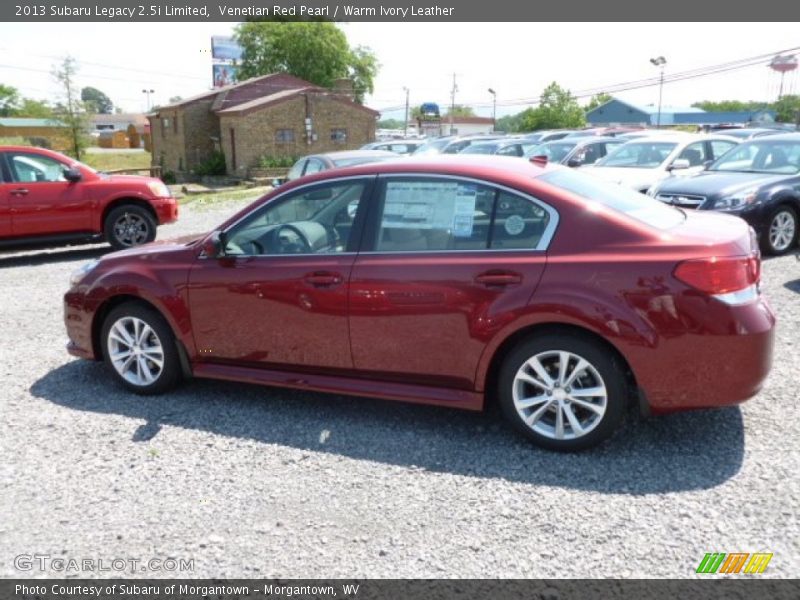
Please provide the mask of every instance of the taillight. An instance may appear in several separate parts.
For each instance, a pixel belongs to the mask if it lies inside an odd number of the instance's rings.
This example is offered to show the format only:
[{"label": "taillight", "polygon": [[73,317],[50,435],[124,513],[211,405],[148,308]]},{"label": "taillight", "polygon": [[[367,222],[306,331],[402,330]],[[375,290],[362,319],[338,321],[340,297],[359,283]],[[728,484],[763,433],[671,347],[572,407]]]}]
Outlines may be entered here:
[{"label": "taillight", "polygon": [[748,257],[713,257],[702,259],[694,259],[681,262],[674,271],[674,276],[684,283],[703,292],[713,295],[723,295],[744,290],[757,283],[760,276],[760,259],[756,254]]}]

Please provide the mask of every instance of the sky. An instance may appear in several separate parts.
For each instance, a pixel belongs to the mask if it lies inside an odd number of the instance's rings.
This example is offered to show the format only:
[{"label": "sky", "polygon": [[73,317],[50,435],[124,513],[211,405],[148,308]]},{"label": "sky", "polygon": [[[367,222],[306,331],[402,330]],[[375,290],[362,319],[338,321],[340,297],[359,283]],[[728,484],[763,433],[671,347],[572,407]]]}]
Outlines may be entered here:
[{"label": "sky", "polygon": [[[492,116],[491,88],[497,92],[497,117],[521,111],[527,104],[509,104],[537,96],[552,80],[575,92],[659,75],[649,58],[665,56],[665,73],[684,71],[800,46],[800,32],[793,23],[341,23],[351,45],[371,46],[381,64],[374,91],[365,104],[383,112],[383,117],[402,118],[406,87],[412,106],[431,101],[448,107],[454,72],[457,84],[456,104],[472,104],[479,115]],[[68,53],[79,62],[78,85],[101,88],[124,111],[139,112],[147,109],[145,89],[153,89],[152,104],[165,104],[172,96],[191,96],[211,87],[210,36],[230,34],[236,23],[69,23],[1,23],[0,30],[0,82],[18,88],[24,96],[50,100],[59,91],[50,74],[54,65]],[[780,76],[763,65],[664,85],[663,107],[687,106],[697,101],[727,99],[773,101],[778,95]],[[642,105],[658,103],[657,86],[615,94],[627,102]],[[786,76],[783,93],[800,93],[800,79],[796,71]]]}]

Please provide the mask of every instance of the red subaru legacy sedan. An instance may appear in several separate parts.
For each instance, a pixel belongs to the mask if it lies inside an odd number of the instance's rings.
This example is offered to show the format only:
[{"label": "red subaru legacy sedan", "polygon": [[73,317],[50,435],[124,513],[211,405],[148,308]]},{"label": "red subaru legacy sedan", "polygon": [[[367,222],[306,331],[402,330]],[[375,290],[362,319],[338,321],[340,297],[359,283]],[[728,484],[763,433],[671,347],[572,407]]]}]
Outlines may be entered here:
[{"label": "red subaru legacy sedan", "polygon": [[629,401],[649,413],[731,405],[757,394],[770,369],[775,319],[759,290],[760,260],[753,232],[741,218],[676,209],[637,193],[558,166],[540,166],[517,158],[459,156],[400,160],[329,171],[286,184],[229,219],[215,231],[190,241],[154,244],[109,255],[77,271],[65,299],[65,317],[72,355],[107,362],[114,376],[135,393],[163,393],[186,375],[368,396],[478,410],[488,402],[498,402],[511,424],[538,444],[555,450],[575,450],[593,445],[613,434]]},{"label": "red subaru legacy sedan", "polygon": [[155,240],[157,225],[177,220],[178,205],[168,188],[159,179],[139,176],[106,175],[59,153],[40,148],[0,146],[0,247],[10,246],[92,242],[103,238],[115,248],[131,247]]}]

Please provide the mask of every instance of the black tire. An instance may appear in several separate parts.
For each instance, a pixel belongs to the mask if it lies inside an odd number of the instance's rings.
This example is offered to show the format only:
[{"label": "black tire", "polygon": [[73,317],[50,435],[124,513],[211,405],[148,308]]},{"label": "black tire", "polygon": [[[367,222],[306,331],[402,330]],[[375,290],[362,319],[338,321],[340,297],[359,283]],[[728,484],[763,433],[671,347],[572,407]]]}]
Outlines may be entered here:
[{"label": "black tire", "polygon": [[[779,256],[787,253],[794,248],[797,242],[798,230],[798,222],[797,211],[790,206],[784,205],[780,205],[773,210],[767,220],[767,225],[761,237],[761,242],[763,253],[770,255]],[[773,239],[773,225],[777,225],[777,221],[782,218],[791,220],[794,230],[790,242],[785,246],[781,243],[776,243],[778,240]]]},{"label": "black tire", "polygon": [[124,249],[151,242],[156,238],[156,222],[151,212],[145,208],[134,204],[124,204],[111,210],[106,217],[104,224],[104,235],[108,243],[115,249]]},{"label": "black tire", "polygon": [[[571,332],[560,334],[549,333],[531,337],[514,348],[505,359],[499,371],[497,394],[501,410],[506,420],[518,431],[539,446],[555,451],[578,451],[594,446],[612,436],[622,420],[627,402],[626,383],[624,372],[618,360],[605,346],[590,338]],[[581,369],[576,379],[564,388],[554,384],[552,393],[525,382],[515,383],[516,375],[531,358],[536,357],[548,375],[558,376],[558,352],[569,352],[572,356],[565,363],[574,370],[582,357],[591,367]],[[566,392],[604,386],[606,394],[604,412],[600,416],[597,411],[585,408],[585,404],[602,405],[601,395],[590,397],[583,395],[577,401]],[[540,395],[544,398],[554,398],[553,394],[565,394],[566,398],[559,397],[551,400],[542,400],[534,406],[518,410],[514,399],[515,387],[521,396],[527,399]],[[579,426],[585,425],[586,433],[578,435],[569,423],[567,409],[576,419]],[[563,439],[557,439],[557,414],[561,410]],[[524,417],[533,418],[533,412],[540,409],[544,412],[529,427]],[[525,375],[533,373],[526,366]],[[551,429],[550,435],[542,432]],[[569,406],[562,409],[562,403]]]},{"label": "black tire", "polygon": [[[180,382],[182,374],[180,360],[173,332],[163,317],[151,308],[135,302],[129,302],[113,308],[105,319],[102,327],[100,339],[104,361],[117,380],[125,387],[135,393],[143,395],[155,395],[168,391]],[[135,374],[130,372],[128,378],[122,374],[112,360],[111,354],[113,346],[119,351],[123,346],[116,340],[109,340],[113,326],[122,320],[121,326],[131,325],[130,319],[135,319],[147,325],[152,331],[161,349],[162,364],[159,369],[157,364],[147,357],[158,358],[158,352],[138,354],[146,348],[154,348],[153,339],[149,334],[136,346],[140,349],[133,360],[138,363],[140,356],[146,361],[145,365],[134,364],[130,365],[141,377],[145,370],[152,375],[155,370],[159,371],[152,381],[147,381],[147,377],[142,377],[142,382],[137,384],[134,380]],[[125,327],[130,335],[134,330],[130,327]],[[143,327],[140,331],[145,331]]]}]

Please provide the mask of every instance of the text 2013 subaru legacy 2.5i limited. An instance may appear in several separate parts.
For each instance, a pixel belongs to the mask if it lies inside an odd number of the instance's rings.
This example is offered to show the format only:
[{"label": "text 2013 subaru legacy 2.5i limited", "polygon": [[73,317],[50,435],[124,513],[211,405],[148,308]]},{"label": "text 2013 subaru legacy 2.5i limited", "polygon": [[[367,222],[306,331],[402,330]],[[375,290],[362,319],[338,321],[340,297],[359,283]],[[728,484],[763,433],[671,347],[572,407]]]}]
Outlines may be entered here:
[{"label": "text 2013 subaru legacy 2.5i limited", "polygon": [[770,370],[775,318],[759,291],[760,261],[753,231],[738,217],[678,210],[624,188],[559,166],[543,166],[515,158],[458,156],[390,161],[331,171],[296,180],[242,210],[212,233],[188,242],[154,244],[109,255],[75,273],[64,306],[71,354],[107,362],[116,378],[137,393],[162,393],[188,375],[476,409],[496,400],[511,424],[539,445],[558,450],[575,450],[595,444],[613,434],[628,402],[638,402],[643,411],[653,413],[736,404],[756,394]]}]

